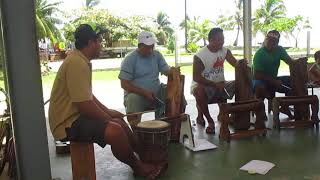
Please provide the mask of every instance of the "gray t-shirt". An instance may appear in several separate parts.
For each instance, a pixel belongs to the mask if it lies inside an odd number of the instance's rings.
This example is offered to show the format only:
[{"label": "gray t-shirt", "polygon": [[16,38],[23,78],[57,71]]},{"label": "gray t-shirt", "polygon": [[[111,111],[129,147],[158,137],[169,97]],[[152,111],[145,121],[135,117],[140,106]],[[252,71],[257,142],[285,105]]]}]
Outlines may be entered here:
[{"label": "gray t-shirt", "polygon": [[170,67],[169,67],[161,53],[155,50],[150,56],[144,57],[139,54],[137,49],[126,56],[121,65],[121,71],[120,69],[119,79],[129,80],[132,85],[157,93],[160,89],[159,72],[163,73],[169,71]]}]

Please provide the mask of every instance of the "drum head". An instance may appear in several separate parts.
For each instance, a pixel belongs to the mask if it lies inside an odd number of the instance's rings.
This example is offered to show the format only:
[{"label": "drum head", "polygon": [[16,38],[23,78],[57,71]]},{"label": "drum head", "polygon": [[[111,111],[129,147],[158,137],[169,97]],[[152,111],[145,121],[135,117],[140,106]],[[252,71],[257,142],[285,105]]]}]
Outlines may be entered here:
[{"label": "drum head", "polygon": [[155,120],[150,120],[152,121],[148,121],[140,122],[137,126],[138,128],[149,129],[161,129],[169,127],[169,123],[163,121]]}]

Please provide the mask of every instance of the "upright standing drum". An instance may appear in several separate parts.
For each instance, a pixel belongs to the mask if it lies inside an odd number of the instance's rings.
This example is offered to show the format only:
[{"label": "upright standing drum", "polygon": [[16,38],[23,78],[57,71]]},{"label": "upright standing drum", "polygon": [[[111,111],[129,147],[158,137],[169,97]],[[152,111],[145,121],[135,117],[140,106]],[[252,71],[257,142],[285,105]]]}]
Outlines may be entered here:
[{"label": "upright standing drum", "polygon": [[141,122],[136,126],[134,130],[138,137],[142,145],[142,152],[140,157],[142,161],[147,163],[158,164],[166,166],[168,165],[168,147],[170,136],[170,126],[171,125],[166,122],[157,120],[153,120],[151,121],[147,121]]}]

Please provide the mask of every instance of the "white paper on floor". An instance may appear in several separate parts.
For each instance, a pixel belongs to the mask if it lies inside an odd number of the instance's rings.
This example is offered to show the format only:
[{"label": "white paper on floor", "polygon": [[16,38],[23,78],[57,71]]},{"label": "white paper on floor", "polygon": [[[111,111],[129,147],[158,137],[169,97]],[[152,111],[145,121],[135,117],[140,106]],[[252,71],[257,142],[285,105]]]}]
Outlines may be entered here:
[{"label": "white paper on floor", "polygon": [[275,166],[275,164],[265,161],[257,160],[251,160],[251,161],[240,168],[240,170],[248,171],[250,173],[259,173],[257,174],[265,175],[269,170]]},{"label": "white paper on floor", "polygon": [[195,147],[189,144],[193,144],[186,141],[184,142],[184,146],[193,151],[202,151],[206,150],[215,149],[217,148],[217,146],[211,143],[205,139],[198,139],[194,138]]}]

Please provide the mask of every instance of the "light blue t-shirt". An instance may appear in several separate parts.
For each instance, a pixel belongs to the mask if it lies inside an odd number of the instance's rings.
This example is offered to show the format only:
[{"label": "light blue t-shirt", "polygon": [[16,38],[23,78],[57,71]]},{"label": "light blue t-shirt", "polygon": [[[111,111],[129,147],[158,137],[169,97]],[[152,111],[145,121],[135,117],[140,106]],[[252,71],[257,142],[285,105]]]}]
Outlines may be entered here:
[{"label": "light blue t-shirt", "polygon": [[148,90],[156,93],[160,90],[160,86],[159,73],[163,73],[169,71],[170,67],[169,67],[161,53],[155,50],[153,52],[150,56],[146,57],[141,56],[137,49],[126,56],[121,65],[121,71],[120,69],[119,79],[129,80],[131,84],[140,88]]}]

